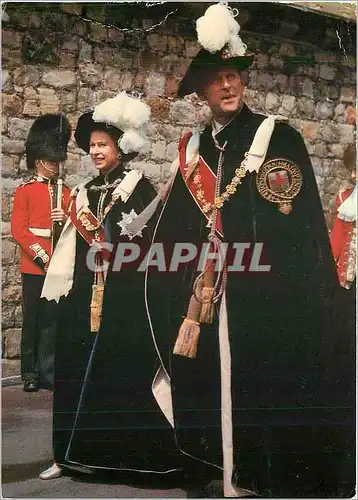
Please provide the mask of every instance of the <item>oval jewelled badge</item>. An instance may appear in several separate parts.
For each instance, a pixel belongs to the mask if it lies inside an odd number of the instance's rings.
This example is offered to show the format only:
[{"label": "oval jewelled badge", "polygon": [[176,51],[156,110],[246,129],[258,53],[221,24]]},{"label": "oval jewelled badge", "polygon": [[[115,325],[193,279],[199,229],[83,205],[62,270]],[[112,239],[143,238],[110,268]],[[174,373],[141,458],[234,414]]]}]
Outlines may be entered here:
[{"label": "oval jewelled badge", "polygon": [[298,194],[302,186],[302,175],[297,165],[290,160],[278,158],[280,159],[273,159],[263,164],[260,168],[257,175],[256,182],[257,188],[262,197],[271,202],[278,204],[280,212],[286,215],[292,212],[292,201]]}]

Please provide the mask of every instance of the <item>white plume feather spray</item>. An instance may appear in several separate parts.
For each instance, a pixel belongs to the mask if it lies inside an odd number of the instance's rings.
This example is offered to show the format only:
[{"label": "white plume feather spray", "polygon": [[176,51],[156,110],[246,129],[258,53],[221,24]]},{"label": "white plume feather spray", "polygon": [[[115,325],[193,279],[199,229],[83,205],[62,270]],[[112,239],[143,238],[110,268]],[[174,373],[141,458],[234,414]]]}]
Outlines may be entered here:
[{"label": "white plume feather spray", "polygon": [[139,130],[149,121],[150,115],[150,107],[146,104],[137,99],[130,97],[123,91],[113,98],[108,99],[95,107],[92,117],[95,122],[102,122],[115,127],[124,132],[119,141],[119,146],[125,154],[140,150],[146,142],[144,130]]},{"label": "white plume feather spray", "polygon": [[211,6],[207,9],[204,15],[197,20],[196,25],[198,40],[201,45],[209,52],[214,53],[222,49],[227,44],[230,50],[231,56],[243,56],[246,52],[246,46],[242,41],[239,35],[240,26],[235,19],[232,9],[222,2]]},{"label": "white plume feather spray", "polygon": [[139,129],[129,129],[122,135],[118,142],[118,145],[125,155],[126,154],[138,151],[145,145],[147,141],[143,130]]}]

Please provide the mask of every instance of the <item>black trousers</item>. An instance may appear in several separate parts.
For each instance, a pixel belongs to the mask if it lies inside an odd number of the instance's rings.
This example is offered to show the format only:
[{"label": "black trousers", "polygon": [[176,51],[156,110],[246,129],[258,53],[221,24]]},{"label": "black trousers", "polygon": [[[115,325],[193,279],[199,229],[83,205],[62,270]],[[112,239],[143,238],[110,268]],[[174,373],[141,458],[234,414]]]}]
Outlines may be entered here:
[{"label": "black trousers", "polygon": [[54,359],[56,324],[57,304],[53,301],[49,302],[45,299],[40,298],[45,277],[44,275],[22,274],[22,295],[23,317],[21,348],[21,374],[23,380],[33,379],[37,379],[41,388],[52,390],[53,386],[54,368]]}]

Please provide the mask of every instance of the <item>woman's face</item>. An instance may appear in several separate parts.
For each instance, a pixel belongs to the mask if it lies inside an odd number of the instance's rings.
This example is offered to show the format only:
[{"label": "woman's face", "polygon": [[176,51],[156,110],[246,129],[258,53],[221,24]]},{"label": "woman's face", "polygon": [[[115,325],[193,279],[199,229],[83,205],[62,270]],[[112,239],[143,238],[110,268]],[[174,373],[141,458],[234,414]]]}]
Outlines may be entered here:
[{"label": "woman's face", "polygon": [[99,131],[93,131],[90,138],[90,152],[91,158],[97,170],[104,174],[107,173],[114,168],[119,165],[120,161],[120,153],[113,138],[108,134],[104,131],[97,130]]}]

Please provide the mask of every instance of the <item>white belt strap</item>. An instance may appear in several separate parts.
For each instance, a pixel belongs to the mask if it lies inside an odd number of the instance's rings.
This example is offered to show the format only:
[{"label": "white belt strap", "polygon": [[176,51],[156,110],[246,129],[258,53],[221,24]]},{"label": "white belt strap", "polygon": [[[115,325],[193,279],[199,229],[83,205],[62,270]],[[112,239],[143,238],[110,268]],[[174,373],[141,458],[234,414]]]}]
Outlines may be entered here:
[{"label": "white belt strap", "polygon": [[52,234],[52,233],[51,229],[37,228],[29,227],[29,231],[36,236],[39,236],[45,238],[51,238]]}]

